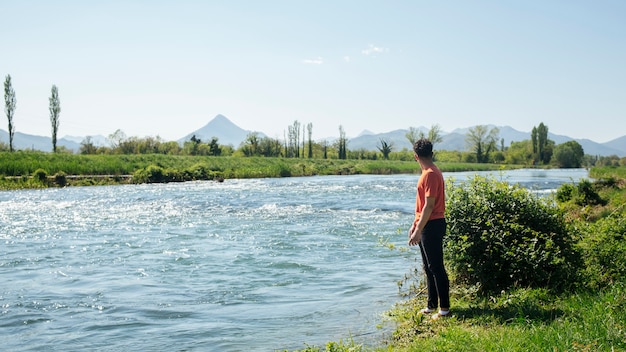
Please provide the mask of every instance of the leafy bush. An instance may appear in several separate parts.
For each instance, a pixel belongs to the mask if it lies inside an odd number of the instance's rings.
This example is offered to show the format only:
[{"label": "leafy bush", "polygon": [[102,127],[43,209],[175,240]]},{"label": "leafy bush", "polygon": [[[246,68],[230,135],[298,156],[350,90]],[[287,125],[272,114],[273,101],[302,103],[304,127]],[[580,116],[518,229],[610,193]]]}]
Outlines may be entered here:
[{"label": "leafy bush", "polygon": [[44,183],[47,181],[47,172],[44,170],[40,168],[36,170],[35,171],[33,174],[33,178],[38,181]]},{"label": "leafy bush", "polygon": [[54,182],[60,187],[64,187],[67,185],[67,181],[66,174],[62,171],[58,171],[54,176]]},{"label": "leafy bush", "polygon": [[[594,205],[606,205],[607,201],[601,198],[592,182],[582,179],[577,185],[569,184],[564,184],[557,190],[556,197],[557,201],[561,203],[572,202],[579,206]],[[598,183],[598,187],[602,184]]]},{"label": "leafy bush", "polygon": [[542,287],[555,289],[564,288],[575,282],[580,261],[579,253],[575,249],[575,242],[568,229],[558,208],[550,203],[546,199],[535,196],[525,189],[518,186],[487,178],[477,176],[459,185],[448,187],[447,209],[448,231],[446,238],[446,254],[457,279],[467,284],[478,286],[481,293],[487,294],[515,287]]},{"label": "leafy bush", "polygon": [[618,217],[606,217],[594,223],[584,222],[580,222],[579,227],[576,229],[581,232],[582,238],[580,245],[582,251],[585,264],[584,268],[585,281],[590,288],[600,288],[626,281],[626,219]]}]

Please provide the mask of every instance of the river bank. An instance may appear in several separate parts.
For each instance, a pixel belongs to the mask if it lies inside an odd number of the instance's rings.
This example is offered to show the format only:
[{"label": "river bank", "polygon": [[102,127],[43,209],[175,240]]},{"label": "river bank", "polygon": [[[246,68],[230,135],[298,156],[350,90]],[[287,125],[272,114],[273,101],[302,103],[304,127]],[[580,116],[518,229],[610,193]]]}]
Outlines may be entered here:
[{"label": "river bank", "polygon": [[[419,167],[416,162],[393,160],[360,160],[236,157],[181,156],[173,155],[81,155],[32,152],[0,153],[0,190],[76,186],[105,185],[135,183],[156,183],[207,180],[289,177],[322,175],[389,174],[406,174],[419,173]],[[440,168],[445,172],[502,170],[523,168],[523,165],[510,165],[463,163],[441,163]]]}]

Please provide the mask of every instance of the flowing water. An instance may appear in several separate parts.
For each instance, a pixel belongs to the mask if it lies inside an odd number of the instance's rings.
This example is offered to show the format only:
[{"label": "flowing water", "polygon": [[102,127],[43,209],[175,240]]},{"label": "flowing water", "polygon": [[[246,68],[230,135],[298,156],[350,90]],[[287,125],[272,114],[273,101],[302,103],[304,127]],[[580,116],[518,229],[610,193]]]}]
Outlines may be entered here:
[{"label": "flowing water", "polygon": [[[227,180],[222,183],[210,182],[70,188],[0,192],[0,349],[9,351],[267,351],[302,348],[353,337],[358,342],[378,339],[383,334],[381,314],[401,299],[397,283],[417,265],[415,248],[405,252],[396,248],[406,248],[406,231],[412,220],[417,175],[360,175],[270,179]],[[520,184],[540,193],[552,190],[562,183],[588,177],[586,170],[518,170],[492,174],[497,178]],[[477,173],[448,173],[444,175],[460,181]]]}]

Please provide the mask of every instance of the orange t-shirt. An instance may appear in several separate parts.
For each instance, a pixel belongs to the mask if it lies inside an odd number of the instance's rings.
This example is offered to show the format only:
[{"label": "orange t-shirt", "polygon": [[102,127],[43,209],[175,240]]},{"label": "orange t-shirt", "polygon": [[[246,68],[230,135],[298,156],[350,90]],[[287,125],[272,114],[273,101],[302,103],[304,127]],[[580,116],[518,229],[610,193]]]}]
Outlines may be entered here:
[{"label": "orange t-shirt", "polygon": [[445,212],[445,185],[443,176],[441,172],[434,164],[431,168],[423,170],[417,185],[416,208],[415,210],[416,214],[415,221],[418,221],[421,215],[423,209],[426,203],[426,197],[435,197],[435,204],[429,220],[444,218]]}]

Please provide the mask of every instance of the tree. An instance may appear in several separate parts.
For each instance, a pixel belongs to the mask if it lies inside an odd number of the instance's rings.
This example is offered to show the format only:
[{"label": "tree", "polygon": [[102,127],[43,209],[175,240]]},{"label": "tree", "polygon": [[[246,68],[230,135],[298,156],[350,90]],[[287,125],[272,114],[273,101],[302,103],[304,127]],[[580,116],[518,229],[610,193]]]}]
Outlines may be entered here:
[{"label": "tree", "polygon": [[118,149],[120,146],[127,138],[126,134],[120,129],[118,129],[113,133],[108,136],[108,140],[111,145],[111,148],[114,150]]},{"label": "tree", "polygon": [[4,83],[5,101],[5,113],[7,117],[8,121],[9,145],[9,151],[12,152],[14,151],[13,146],[13,140],[14,136],[15,128],[13,121],[14,113],[16,105],[16,101],[15,92],[12,86],[11,80],[11,76],[7,75]]},{"label": "tree", "polygon": [[405,136],[412,146],[416,143],[415,142],[424,136],[424,133],[418,129],[414,127],[409,127],[409,129]]},{"label": "tree", "polygon": [[389,142],[388,143],[385,139],[381,138],[380,141],[380,146],[376,146],[382,154],[384,159],[389,159],[389,155],[393,149],[393,143]]},{"label": "tree", "polygon": [[215,156],[220,156],[221,154],[221,149],[218,143],[218,138],[216,137],[212,137],[212,139],[210,143],[209,144],[209,154]]},{"label": "tree", "polygon": [[479,125],[472,128],[471,127],[466,135],[466,142],[470,150],[476,154],[476,162],[481,163],[485,163],[489,161],[489,153],[496,149],[496,142],[498,138],[499,130],[496,126],[490,130],[489,130],[488,126],[483,125]]},{"label": "tree", "polygon": [[58,94],[58,88],[53,84],[51,91],[51,96],[49,99],[49,104],[50,118],[52,130],[52,140],[53,152],[57,152],[57,136],[59,125],[59,117],[61,110],[60,106],[60,102]]},{"label": "tree", "polygon": [[245,156],[251,156],[258,155],[259,144],[259,140],[258,133],[254,132],[250,132],[247,136],[240,149],[241,149]]},{"label": "tree", "polygon": [[347,140],[345,131],[341,125],[339,127],[339,136],[340,134],[338,141],[338,158],[341,159],[346,159],[347,157]]},{"label": "tree", "polygon": [[441,142],[442,140],[441,131],[442,133],[440,125],[436,124],[435,124],[431,126],[431,128],[428,133],[428,140],[430,140],[434,147],[435,143],[436,144]]},{"label": "tree", "polygon": [[281,140],[275,139],[268,137],[264,137],[260,139],[258,146],[258,154],[267,157],[280,157],[282,149]]},{"label": "tree", "polygon": [[97,148],[94,144],[91,136],[86,136],[80,144],[80,149],[79,147],[80,154],[96,154],[97,150]]},{"label": "tree", "polygon": [[572,140],[555,146],[554,151],[554,161],[558,167],[563,168],[577,168],[581,167],[584,157],[584,151],[581,145],[577,142]]},{"label": "tree", "polygon": [[309,123],[308,125],[307,123],[308,141],[308,158],[312,158],[313,157],[313,153],[312,134],[312,130],[313,126],[312,123]]}]

